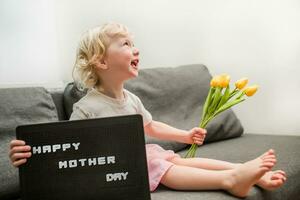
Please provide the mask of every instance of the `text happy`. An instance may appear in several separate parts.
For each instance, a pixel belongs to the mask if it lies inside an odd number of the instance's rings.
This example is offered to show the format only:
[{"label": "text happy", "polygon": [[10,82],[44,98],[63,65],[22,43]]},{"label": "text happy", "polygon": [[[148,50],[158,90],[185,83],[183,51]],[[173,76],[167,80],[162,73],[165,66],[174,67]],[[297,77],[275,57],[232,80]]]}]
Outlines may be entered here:
[{"label": "text happy", "polygon": [[32,153],[34,154],[51,153],[53,152],[54,153],[57,151],[65,151],[69,149],[71,149],[78,150],[80,143],[66,143],[62,144],[47,145],[39,146],[33,146],[32,149]]}]

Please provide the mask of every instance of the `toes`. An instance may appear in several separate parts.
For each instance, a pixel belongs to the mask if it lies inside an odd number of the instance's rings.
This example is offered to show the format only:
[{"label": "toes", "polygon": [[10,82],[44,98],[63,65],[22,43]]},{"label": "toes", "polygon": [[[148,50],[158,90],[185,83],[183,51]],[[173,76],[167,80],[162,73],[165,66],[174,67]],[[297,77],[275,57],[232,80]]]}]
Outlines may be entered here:
[{"label": "toes", "polygon": [[283,177],[284,182],[288,179],[285,177]]},{"label": "toes", "polygon": [[273,149],[269,149],[268,152],[270,154],[275,154],[275,151]]},{"label": "toes", "polygon": [[278,170],[274,171],[274,173],[278,173],[283,175],[286,176],[286,173],[282,170]]},{"label": "toes", "polygon": [[276,152],[272,149],[270,149],[264,153],[263,156],[266,155],[274,155],[275,153]]},{"label": "toes", "polygon": [[279,174],[273,174],[271,178],[271,180],[282,179],[285,177],[283,175],[278,173]]},{"label": "toes", "polygon": [[276,158],[276,156],[274,155],[267,155],[262,158]]},{"label": "toes", "polygon": [[262,159],[273,158],[274,158],[275,160],[276,156],[272,154],[270,155],[266,154],[268,155],[265,155],[261,157]]},{"label": "toes", "polygon": [[268,151],[264,153],[260,156],[262,158],[270,154],[269,153]]},{"label": "toes", "polygon": [[275,165],[277,161],[276,158],[271,157],[267,156],[266,157],[262,159],[262,163],[264,164],[265,163],[273,163]]},{"label": "toes", "polygon": [[269,190],[272,190],[278,188],[283,185],[284,181],[283,179],[278,179],[276,180],[271,180],[273,181],[269,182],[268,187]]},{"label": "toes", "polygon": [[276,181],[281,180],[283,182],[285,182],[287,180],[286,176],[280,173],[275,173],[277,174],[273,174],[271,178],[272,181]]},{"label": "toes", "polygon": [[278,179],[278,180],[273,181],[272,185],[274,186],[272,187],[278,187],[282,185],[283,184],[283,180],[282,179]]},{"label": "toes", "polygon": [[272,180],[276,179],[280,179],[278,178],[286,180],[286,173],[284,171],[280,170],[275,170],[277,171],[274,171],[271,177]]},{"label": "toes", "polygon": [[273,163],[273,167],[275,165],[277,161],[275,157],[272,155],[270,156],[264,156],[266,157],[262,158],[262,161],[263,165],[265,163]]},{"label": "toes", "polygon": [[261,165],[262,168],[267,168],[267,170],[269,170],[276,164],[273,162],[263,162]]},{"label": "toes", "polygon": [[277,160],[273,158],[268,158],[270,159],[264,159],[263,162],[265,163],[266,162],[270,162],[271,164],[271,162],[275,164],[276,164]]}]

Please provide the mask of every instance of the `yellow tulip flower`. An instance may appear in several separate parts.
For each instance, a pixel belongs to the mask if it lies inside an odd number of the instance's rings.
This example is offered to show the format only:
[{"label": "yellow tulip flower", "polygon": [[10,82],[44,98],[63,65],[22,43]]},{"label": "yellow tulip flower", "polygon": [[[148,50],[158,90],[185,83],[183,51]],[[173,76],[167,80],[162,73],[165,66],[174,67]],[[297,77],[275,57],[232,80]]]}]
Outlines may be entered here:
[{"label": "yellow tulip flower", "polygon": [[229,84],[230,80],[230,76],[226,74],[222,74],[220,75],[214,76],[210,83],[211,86],[214,87],[219,87],[226,88]]},{"label": "yellow tulip flower", "polygon": [[254,86],[250,86],[246,88],[245,87],[244,93],[249,97],[254,95],[258,89],[258,85],[252,85]]},{"label": "yellow tulip flower", "polygon": [[215,76],[211,79],[210,86],[213,87],[218,87],[219,85],[219,76]]},{"label": "yellow tulip flower", "polygon": [[239,79],[238,82],[237,80],[235,84],[236,88],[240,89],[240,90],[244,88],[247,84],[248,82],[248,78],[241,78],[243,79]]},{"label": "yellow tulip flower", "polygon": [[219,85],[220,87],[225,88],[229,85],[230,80],[230,76],[227,74],[222,74],[218,77],[220,77],[219,81],[220,79]]}]

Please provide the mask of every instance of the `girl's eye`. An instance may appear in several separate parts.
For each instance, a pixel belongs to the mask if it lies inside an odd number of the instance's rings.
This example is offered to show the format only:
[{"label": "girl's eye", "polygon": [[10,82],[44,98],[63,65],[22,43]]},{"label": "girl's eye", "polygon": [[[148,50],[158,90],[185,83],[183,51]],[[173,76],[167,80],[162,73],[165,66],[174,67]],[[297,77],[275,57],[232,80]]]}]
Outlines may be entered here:
[{"label": "girl's eye", "polygon": [[124,46],[125,45],[129,46],[129,43],[128,42],[124,42]]}]

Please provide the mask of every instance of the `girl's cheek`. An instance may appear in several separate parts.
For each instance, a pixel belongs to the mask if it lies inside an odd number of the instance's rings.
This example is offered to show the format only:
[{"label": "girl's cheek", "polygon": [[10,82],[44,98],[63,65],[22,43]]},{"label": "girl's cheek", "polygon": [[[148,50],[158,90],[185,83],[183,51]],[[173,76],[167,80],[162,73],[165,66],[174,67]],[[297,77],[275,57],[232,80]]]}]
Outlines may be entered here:
[{"label": "girl's cheek", "polygon": [[132,54],[131,49],[125,47],[123,48],[115,49],[115,50],[110,52],[110,60],[113,62],[131,62]]},{"label": "girl's cheek", "polygon": [[124,58],[124,60],[129,61],[131,61],[132,54],[130,50],[126,49],[122,51],[120,56]]}]

